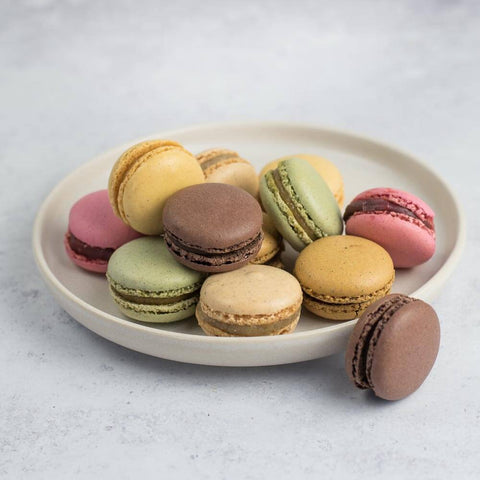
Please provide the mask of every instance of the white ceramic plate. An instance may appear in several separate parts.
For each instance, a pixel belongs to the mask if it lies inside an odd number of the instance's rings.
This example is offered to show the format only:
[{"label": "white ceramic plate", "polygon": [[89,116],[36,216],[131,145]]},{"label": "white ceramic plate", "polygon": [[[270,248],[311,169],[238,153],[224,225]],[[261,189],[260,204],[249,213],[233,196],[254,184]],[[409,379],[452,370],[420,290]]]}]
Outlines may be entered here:
[{"label": "white ceramic plate", "polygon": [[[172,324],[157,326],[130,321],[119,312],[109,295],[105,277],[83,271],[72,264],[64,252],[63,237],[66,229],[69,209],[76,200],[87,193],[106,187],[110,169],[120,153],[140,139],[118,147],[90,161],[60,182],[47,198],[38,212],[33,233],[33,250],[40,272],[60,305],[85,327],[114,342],[137,351],[163,358],[192,363],[225,366],[258,366],[297,362],[329,355],[344,349],[355,321],[335,322],[322,320],[305,311],[294,333],[277,337],[221,338],[204,336],[193,318]],[[392,291],[408,294],[426,300],[431,299],[448,277],[459,259],[464,241],[464,222],[457,200],[446,184],[432,171],[412,156],[384,144],[352,134],[314,126],[276,123],[248,123],[205,125],[159,133],[147,138],[167,138],[179,141],[194,153],[211,147],[222,146],[237,150],[260,170],[265,163],[281,156],[298,153],[316,153],[328,158],[338,166],[344,176],[346,205],[359,191],[378,186],[388,186],[407,190],[423,198],[436,211],[437,249],[433,258],[425,264],[410,270],[398,271]],[[292,249],[285,253],[287,264],[291,266],[296,256]]]}]

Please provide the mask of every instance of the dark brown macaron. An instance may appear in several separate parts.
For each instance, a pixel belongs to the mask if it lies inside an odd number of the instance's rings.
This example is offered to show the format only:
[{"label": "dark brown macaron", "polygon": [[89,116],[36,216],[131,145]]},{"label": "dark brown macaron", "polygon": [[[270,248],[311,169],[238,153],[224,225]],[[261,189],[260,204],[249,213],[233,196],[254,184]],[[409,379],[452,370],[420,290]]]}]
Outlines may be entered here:
[{"label": "dark brown macaron", "polygon": [[262,241],[262,211],[257,201],[249,194],[237,187],[226,184],[214,183],[206,183],[185,188],[177,192],[167,200],[163,213],[163,220],[166,244],[170,251],[179,262],[195,270],[206,272],[225,272],[239,268],[248,263],[259,251]]},{"label": "dark brown macaron", "polygon": [[423,301],[400,294],[390,294],[369,306],[360,317],[351,335],[347,348],[345,360],[346,371],[353,383],[360,389],[372,389],[376,396],[388,400],[399,400],[409,395],[418,389],[427,377],[437,357],[440,339],[440,327],[438,318],[432,307]]}]

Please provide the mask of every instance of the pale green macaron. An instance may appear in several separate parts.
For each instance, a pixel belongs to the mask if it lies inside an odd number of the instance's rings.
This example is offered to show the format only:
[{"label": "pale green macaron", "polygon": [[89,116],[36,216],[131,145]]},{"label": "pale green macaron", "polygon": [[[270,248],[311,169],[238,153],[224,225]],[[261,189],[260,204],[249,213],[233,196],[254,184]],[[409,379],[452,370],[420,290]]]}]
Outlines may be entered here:
[{"label": "pale green macaron", "polygon": [[280,162],[276,168],[267,172],[261,179],[260,190],[262,205],[273,221],[277,229],[281,234],[298,252],[317,239],[332,235],[340,235],[343,231],[343,222],[340,210],[333,194],[321,176],[306,160],[298,158],[290,158]]},{"label": "pale green macaron", "polygon": [[114,252],[108,263],[107,277],[112,297],[122,312],[127,316],[133,319],[145,322],[166,323],[185,319],[193,315],[199,298],[200,289],[205,278],[205,274],[190,269],[176,262],[168,250],[162,237],[143,237],[125,244]]}]

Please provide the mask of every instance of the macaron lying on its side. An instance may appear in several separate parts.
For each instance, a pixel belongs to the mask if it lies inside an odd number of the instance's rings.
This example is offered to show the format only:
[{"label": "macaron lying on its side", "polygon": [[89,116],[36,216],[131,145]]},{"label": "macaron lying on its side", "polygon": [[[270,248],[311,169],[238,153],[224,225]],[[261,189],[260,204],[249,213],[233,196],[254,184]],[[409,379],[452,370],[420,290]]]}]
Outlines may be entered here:
[{"label": "macaron lying on its side", "polygon": [[390,254],[396,268],[408,268],[424,263],[432,257],[435,251],[436,240],[434,222],[434,212],[424,201],[412,194],[401,190],[389,188],[374,188],[361,193],[355,197],[347,207],[344,216],[347,234],[355,235],[370,239],[384,247]]},{"label": "macaron lying on its side", "polygon": [[261,179],[260,192],[263,207],[269,215],[280,233],[298,252],[314,241],[325,236],[342,234],[343,224],[341,213],[333,195],[323,179],[311,165],[303,159],[291,158],[280,162],[276,168],[267,172]]},{"label": "macaron lying on its side", "polygon": [[373,302],[389,293],[393,283],[395,275],[392,260],[388,254],[381,246],[367,239],[346,235],[328,237],[317,240],[304,249],[297,258],[294,269],[294,274],[299,281],[304,292],[304,306],[313,313],[324,318],[334,320],[347,320],[356,318]]},{"label": "macaron lying on its side", "polygon": [[209,276],[203,285],[200,294],[200,299],[196,311],[196,316],[200,326],[208,335],[221,336],[260,336],[286,334],[294,330],[300,317],[302,298],[302,292],[298,281],[290,274],[283,270],[265,265],[249,265],[238,270]]},{"label": "macaron lying on its side", "polygon": [[263,167],[260,174],[260,179],[267,171],[275,169],[280,161],[292,158],[299,158],[305,160],[312,165],[315,169],[322,177],[332,192],[340,208],[342,208],[344,200],[344,185],[342,175],[336,166],[328,160],[318,155],[310,154],[303,154],[298,154],[285,156],[269,163]]},{"label": "macaron lying on its side", "polygon": [[110,204],[107,190],[101,190],[89,194],[81,198],[72,207],[69,214],[68,230],[64,238],[64,244],[67,255],[74,263],[83,269],[104,274],[107,270],[107,263],[114,251],[125,243],[141,236],[142,235],[123,223],[113,212]]},{"label": "macaron lying on its side", "polygon": [[417,390],[427,377],[434,364],[439,349],[440,337],[440,327],[438,318],[432,307],[423,301],[399,294],[391,294],[379,300],[367,308],[356,324],[348,344],[345,359],[345,368],[352,382],[360,389],[372,389],[377,396],[389,400],[397,400],[405,397]]},{"label": "macaron lying on its side", "polygon": [[214,148],[202,152],[197,155],[197,159],[204,173],[206,182],[211,183],[224,183],[239,187],[251,194],[252,196],[257,197],[259,183],[257,174],[254,167],[246,160],[239,156],[238,152],[223,148]]},{"label": "macaron lying on its side", "polygon": [[115,212],[124,222],[139,232],[149,235],[156,235],[163,233],[162,216],[163,210],[166,200],[175,192],[185,187],[204,182],[204,175],[195,157],[178,143],[170,140],[150,140],[135,145],[122,154],[113,167],[109,179],[109,191],[110,201]]},{"label": "macaron lying on its side", "polygon": [[262,211],[257,201],[249,194],[238,187],[219,183],[206,183],[188,187],[171,196],[166,203],[163,215],[163,222],[165,229],[165,241],[171,253],[177,261],[195,270],[213,273],[228,271],[242,267],[256,256],[262,244]]},{"label": "macaron lying on its side", "polygon": [[113,299],[124,314],[133,319],[145,322],[164,323],[182,320],[193,315],[198,301],[200,289],[205,276],[199,272],[189,269],[175,261],[167,249],[164,240],[160,237],[144,237],[132,241],[124,245],[113,254],[108,265],[107,278]]}]

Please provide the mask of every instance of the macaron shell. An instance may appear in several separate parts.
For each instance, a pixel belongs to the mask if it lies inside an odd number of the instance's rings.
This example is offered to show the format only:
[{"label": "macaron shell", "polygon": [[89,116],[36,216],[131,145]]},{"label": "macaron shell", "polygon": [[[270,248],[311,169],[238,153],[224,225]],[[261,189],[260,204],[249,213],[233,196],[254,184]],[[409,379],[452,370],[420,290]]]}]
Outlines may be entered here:
[{"label": "macaron shell", "polygon": [[86,270],[97,273],[105,273],[107,270],[107,266],[108,262],[103,260],[96,260],[88,259],[84,256],[77,253],[72,250],[68,241],[68,237],[66,234],[64,237],[64,245],[67,255],[70,259],[74,263],[78,266]]},{"label": "macaron shell", "polygon": [[[295,250],[300,251],[305,247],[305,243],[299,237],[295,231],[294,231],[290,222],[294,222],[294,219],[284,214],[279,208],[274,194],[268,187],[265,177],[262,177],[260,183],[260,193],[262,204],[264,208],[270,217],[275,219],[275,226],[282,236]],[[309,241],[306,238],[305,241]]]},{"label": "macaron shell", "polygon": [[118,208],[118,196],[120,185],[128,171],[140,157],[152,150],[164,146],[176,146],[182,148],[180,144],[174,141],[168,140],[155,139],[139,143],[134,145],[125,151],[119,158],[114,165],[109,176],[108,187],[110,201],[113,209],[116,215],[121,216]]},{"label": "macaron shell", "polygon": [[277,268],[263,265],[249,265],[241,269],[222,274],[213,275],[207,278],[201,289],[201,301],[212,310],[225,314],[246,315],[272,315],[301,303],[302,299],[302,292],[298,281],[289,273]]},{"label": "macaron shell", "polygon": [[328,160],[318,155],[299,153],[301,154],[288,155],[273,161],[264,166],[261,171],[259,177],[261,178],[267,172],[276,168],[279,162],[292,158],[298,158],[306,160],[322,177],[332,192],[340,208],[343,206],[344,198],[344,187],[342,175],[336,166]]},{"label": "macaron shell", "polygon": [[126,222],[139,232],[150,235],[155,235],[163,232],[162,214],[165,203],[172,194],[190,185],[204,183],[204,176],[202,170],[195,157],[183,149],[175,148],[164,149],[160,147],[159,151],[153,150],[146,154],[141,164],[131,174],[127,174],[119,193],[120,201]]},{"label": "macaron shell", "polygon": [[313,292],[314,296],[321,295],[326,301],[330,298],[340,302],[345,298],[345,303],[349,303],[350,299],[367,295],[382,289],[392,281],[394,276],[393,264],[389,255],[382,247],[371,241],[364,238],[348,235],[341,235],[322,238],[312,243],[301,252],[295,263],[294,273],[304,289]]},{"label": "macaron shell", "polygon": [[254,168],[251,164],[245,162],[229,161],[222,163],[214,168],[210,169],[205,172],[205,179],[207,183],[223,183],[232,185],[240,188],[246,191],[256,198],[258,194],[259,183],[257,174]]},{"label": "macaron shell", "polygon": [[377,396],[389,400],[395,400],[403,398],[417,390],[431,371],[437,356],[440,340],[440,325],[435,311],[427,303],[420,301],[416,301],[406,305],[396,312],[384,327],[372,353],[373,359],[370,375],[374,391]]},{"label": "macaron shell", "polygon": [[83,197],[74,204],[70,211],[68,229],[79,240],[93,247],[104,248],[117,248],[125,243],[141,236],[140,234],[122,222],[114,213],[110,204],[108,190],[99,190]]},{"label": "macaron shell", "polygon": [[154,293],[165,292],[174,292],[183,293],[184,289],[191,286],[202,282],[204,278],[203,274],[180,265],[171,255],[162,237],[143,237],[124,245],[114,252],[109,262],[108,269],[108,276],[114,281],[126,289],[135,290],[138,295],[148,295],[150,291]]},{"label": "macaron shell", "polygon": [[349,218],[346,223],[346,233],[350,235],[356,235],[376,242],[388,251],[393,261],[396,268],[409,268],[424,263],[432,257],[435,251],[435,238],[428,229],[414,222],[412,218],[405,215],[392,214],[390,211],[383,213],[368,213],[356,214]]},{"label": "macaron shell", "polygon": [[263,239],[260,250],[254,259],[250,263],[257,264],[265,264],[274,258],[283,248],[283,244],[282,239],[269,216],[263,212],[262,214],[263,218],[262,229],[263,235]]},{"label": "macaron shell", "polygon": [[340,235],[343,231],[343,223],[340,210],[331,191],[323,179],[313,167],[305,160],[292,159],[284,162],[289,181],[292,187],[306,211],[308,215],[319,228],[323,231],[325,235]]}]

